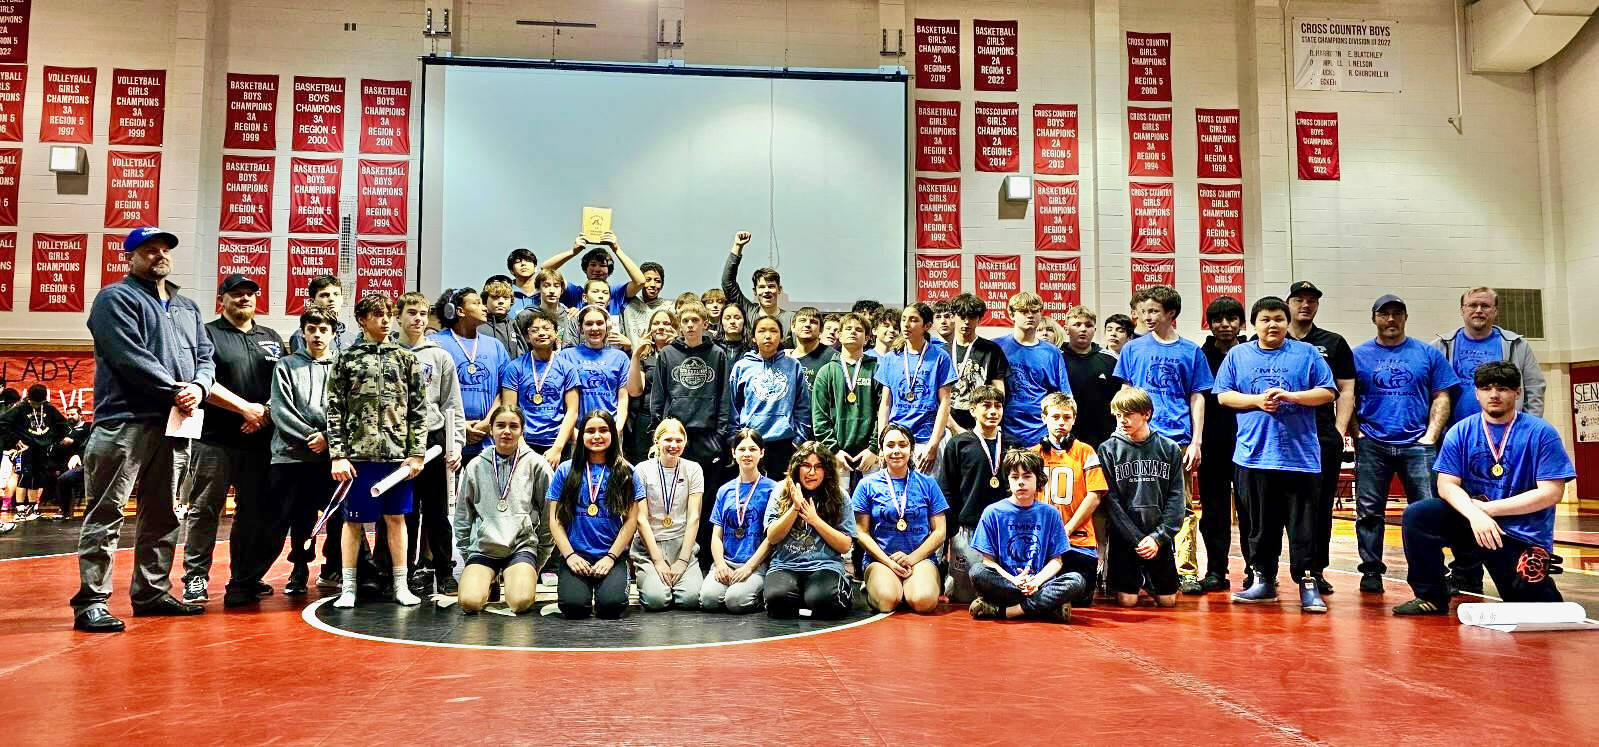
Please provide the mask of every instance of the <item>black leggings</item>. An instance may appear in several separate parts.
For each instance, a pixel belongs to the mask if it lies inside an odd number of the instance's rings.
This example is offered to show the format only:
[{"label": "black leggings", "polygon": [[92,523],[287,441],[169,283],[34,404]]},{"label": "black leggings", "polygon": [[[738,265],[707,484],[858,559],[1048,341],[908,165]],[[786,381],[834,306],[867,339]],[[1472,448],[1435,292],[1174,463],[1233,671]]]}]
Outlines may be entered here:
[{"label": "black leggings", "polygon": [[[557,602],[561,613],[568,619],[585,619],[592,615],[601,619],[619,619],[627,610],[629,577],[627,561],[618,560],[604,578],[575,575],[564,562],[558,564]],[[591,564],[597,560],[589,559]]]},{"label": "black leggings", "polygon": [[837,619],[845,616],[851,611],[853,591],[840,574],[830,570],[810,572],[771,571],[765,576],[764,595],[769,616],[775,618],[797,618],[801,609],[809,609],[814,617],[820,619]]}]

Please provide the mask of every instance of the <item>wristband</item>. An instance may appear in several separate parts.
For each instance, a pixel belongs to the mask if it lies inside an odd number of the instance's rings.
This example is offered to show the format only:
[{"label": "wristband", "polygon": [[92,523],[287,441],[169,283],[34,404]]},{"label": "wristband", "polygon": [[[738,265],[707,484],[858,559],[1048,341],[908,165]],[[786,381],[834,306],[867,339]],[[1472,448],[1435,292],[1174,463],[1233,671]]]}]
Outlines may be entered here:
[{"label": "wristband", "polygon": [[604,556],[613,560],[615,563],[618,559],[617,555],[611,552],[607,552]]}]

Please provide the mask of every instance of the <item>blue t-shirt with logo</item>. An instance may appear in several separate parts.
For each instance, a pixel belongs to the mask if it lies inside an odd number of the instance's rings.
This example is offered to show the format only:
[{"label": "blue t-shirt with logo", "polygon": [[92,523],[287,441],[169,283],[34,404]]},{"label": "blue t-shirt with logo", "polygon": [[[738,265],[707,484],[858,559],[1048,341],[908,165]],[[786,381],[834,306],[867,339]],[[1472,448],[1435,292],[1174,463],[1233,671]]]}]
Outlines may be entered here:
[{"label": "blue t-shirt with logo", "polygon": [[1433,394],[1457,386],[1458,379],[1441,352],[1414,338],[1406,337],[1400,344],[1391,347],[1380,344],[1375,338],[1355,347],[1357,412],[1362,435],[1388,445],[1411,445],[1425,434]]},{"label": "blue t-shirt with logo", "polygon": [[[1246,468],[1316,473],[1321,472],[1321,455],[1314,408],[1284,402],[1272,413],[1257,409],[1237,410],[1237,432],[1233,458],[1235,464]],[[1262,347],[1258,340],[1238,345],[1228,352],[1217,372],[1213,389],[1216,394],[1231,392],[1254,395],[1275,387],[1291,392],[1323,388],[1336,392],[1336,384],[1329,366],[1312,345],[1286,338],[1279,348],[1269,350]]]},{"label": "blue t-shirt with logo", "polygon": [[[802,516],[797,515],[785,539],[773,546],[769,567],[770,571],[812,572],[828,570],[837,573],[842,577],[846,573],[843,559]],[[840,505],[841,513],[833,527],[851,538],[855,533],[855,523],[847,506]],[[762,522],[764,532],[782,515],[777,501],[769,501]]]},{"label": "blue t-shirt with logo", "polygon": [[995,559],[1010,574],[1031,574],[1039,572],[1050,560],[1062,556],[1070,547],[1059,512],[1052,506],[1037,500],[1025,508],[1008,499],[991,504],[984,509],[971,540],[972,550]]},{"label": "blue t-shirt with logo", "polygon": [[596,410],[603,410],[614,415],[618,407],[618,393],[625,385],[630,365],[630,357],[615,347],[592,348],[586,344],[560,349],[551,362],[559,368],[549,376],[553,378],[558,375],[566,391],[576,387],[580,392],[579,419]]},{"label": "blue t-shirt with logo", "polygon": [[510,356],[503,343],[489,335],[480,333],[472,338],[460,338],[446,330],[431,335],[429,339],[449,353],[455,361],[465,417],[475,421],[486,417],[498,399],[501,388],[500,373]]},{"label": "blue t-shirt with logo", "polygon": [[[590,562],[609,552],[627,517],[616,515],[610,510],[604,490],[610,479],[609,465],[594,465],[586,463],[579,471],[578,500],[572,525],[565,528],[570,543],[574,551]],[[546,496],[547,502],[558,503],[574,464],[568,459],[559,465],[550,482]],[[589,487],[591,474],[599,493],[597,500],[598,514],[590,517],[587,511],[590,500]],[[631,483],[634,502],[643,501],[646,497],[644,486],[635,473]]]},{"label": "blue t-shirt with logo", "polygon": [[1503,340],[1496,326],[1490,335],[1482,340],[1473,340],[1461,330],[1457,331],[1452,343],[1452,367],[1460,382],[1460,390],[1455,400],[1450,423],[1456,423],[1480,411],[1480,406],[1474,395],[1474,375],[1477,368],[1486,363],[1498,361],[1504,359]]},{"label": "blue t-shirt with logo", "polygon": [[887,422],[909,426],[917,443],[925,443],[930,439],[939,405],[938,389],[955,383],[956,377],[953,363],[944,348],[928,343],[920,354],[912,352],[908,345],[899,350],[881,356],[876,365],[874,380],[886,388],[885,396],[892,402]]},{"label": "blue t-shirt with logo", "polygon": [[1005,434],[1023,445],[1032,445],[1041,441],[1047,430],[1043,423],[1040,405],[1045,396],[1054,392],[1071,393],[1070,385],[1064,356],[1058,348],[1042,340],[1032,345],[1024,345],[1012,333],[995,340],[1005,357],[1011,371],[1006,380],[1006,400],[1002,424]]},{"label": "blue t-shirt with logo", "polygon": [[[549,361],[539,361],[531,351],[511,360],[501,372],[501,385],[503,389],[517,392],[520,409],[524,419],[524,439],[530,445],[548,446],[557,439],[564,412],[564,393],[568,387],[553,356]],[[535,401],[535,393],[540,401]]]},{"label": "blue t-shirt with logo", "polygon": [[[905,478],[891,478],[887,469],[881,469],[860,481],[854,492],[850,507],[854,513],[869,515],[869,533],[887,555],[897,552],[912,553],[927,539],[931,532],[932,516],[949,511],[947,500],[934,478],[913,470],[909,471]],[[906,530],[898,530],[900,515],[894,498],[896,494],[905,501]],[[937,559],[936,551],[930,558]]]},{"label": "blue t-shirt with logo", "polygon": [[[1445,435],[1435,463],[1436,472],[1458,477],[1465,492],[1474,497],[1484,497],[1491,501],[1505,499],[1536,488],[1538,480],[1568,480],[1576,478],[1575,469],[1554,427],[1539,417],[1523,412],[1509,425],[1488,424],[1488,435],[1484,436],[1482,414],[1473,415],[1451,427]],[[1533,513],[1495,518],[1504,532],[1523,541],[1552,550],[1555,509],[1551,506]],[[1489,443],[1489,436],[1495,445],[1504,439],[1503,460],[1504,475],[1495,478],[1492,472],[1494,462]]]},{"label": "blue t-shirt with logo", "polygon": [[1211,391],[1213,379],[1208,362],[1200,346],[1181,336],[1172,343],[1163,343],[1153,334],[1146,334],[1127,343],[1122,349],[1113,376],[1149,394],[1155,410],[1150,422],[1151,428],[1184,447],[1192,441],[1192,416],[1189,398],[1193,393]]},{"label": "blue t-shirt with logo", "polygon": [[[723,556],[729,565],[736,566],[749,560],[765,537],[765,525],[763,521],[772,491],[777,487],[777,483],[769,478],[762,476],[754,483],[743,483],[736,477],[719,488],[710,519],[711,523],[722,528]],[[741,521],[737,507],[744,496],[748,496],[748,501]]]}]

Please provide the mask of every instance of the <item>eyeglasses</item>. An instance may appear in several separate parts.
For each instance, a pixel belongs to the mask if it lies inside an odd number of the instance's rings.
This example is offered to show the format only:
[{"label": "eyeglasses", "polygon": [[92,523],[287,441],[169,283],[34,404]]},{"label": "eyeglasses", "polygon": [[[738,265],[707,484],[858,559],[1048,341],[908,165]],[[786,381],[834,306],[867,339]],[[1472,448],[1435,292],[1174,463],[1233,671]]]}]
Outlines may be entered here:
[{"label": "eyeglasses", "polygon": [[1472,303],[1470,304],[1464,304],[1462,308],[1475,311],[1482,310],[1489,310],[1497,307],[1495,304],[1485,303]]}]

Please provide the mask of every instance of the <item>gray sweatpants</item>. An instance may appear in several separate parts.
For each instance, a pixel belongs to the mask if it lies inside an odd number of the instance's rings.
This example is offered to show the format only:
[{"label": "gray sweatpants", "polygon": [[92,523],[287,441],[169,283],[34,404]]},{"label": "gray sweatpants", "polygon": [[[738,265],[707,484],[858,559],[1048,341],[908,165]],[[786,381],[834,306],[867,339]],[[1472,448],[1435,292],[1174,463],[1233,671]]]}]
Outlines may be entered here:
[{"label": "gray sweatpants", "polygon": [[135,607],[155,603],[169,593],[171,565],[179,526],[173,507],[175,456],[188,450],[188,441],[166,437],[164,420],[96,425],[87,441],[83,458],[87,506],[79,540],[80,589],[70,602],[76,613],[107,605],[112,586],[113,561],[123,520],[123,510],[137,485],[140,495],[137,508],[133,576],[129,594]]},{"label": "gray sweatpants", "polygon": [[[642,542],[636,539],[631,554],[640,603],[648,611],[660,611],[674,606],[680,609],[695,609],[699,607],[703,576],[697,561],[691,561],[686,571],[674,586],[668,587],[657,572],[647,553],[643,551]],[[658,540],[657,544],[665,560],[674,562],[680,555],[684,537],[668,540]]]},{"label": "gray sweatpants", "polygon": [[716,580],[713,575],[708,575],[704,578],[700,593],[700,608],[706,611],[725,611],[735,614],[744,614],[758,611],[764,605],[764,568],[760,571],[754,573],[743,581],[727,586]]}]

